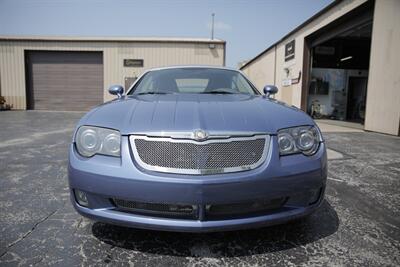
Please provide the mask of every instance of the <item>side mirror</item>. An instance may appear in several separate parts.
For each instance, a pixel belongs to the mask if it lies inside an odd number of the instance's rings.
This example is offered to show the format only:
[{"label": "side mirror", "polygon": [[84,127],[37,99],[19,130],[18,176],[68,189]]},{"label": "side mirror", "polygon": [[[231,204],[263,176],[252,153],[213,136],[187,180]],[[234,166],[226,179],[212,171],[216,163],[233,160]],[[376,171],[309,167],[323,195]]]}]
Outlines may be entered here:
[{"label": "side mirror", "polygon": [[108,90],[111,95],[117,95],[119,99],[120,98],[121,98],[124,92],[124,90],[123,86],[119,85],[113,85],[109,87],[109,90]]},{"label": "side mirror", "polygon": [[276,86],[272,85],[266,85],[263,90],[266,97],[270,97],[272,95],[276,94],[278,92],[278,88]]}]

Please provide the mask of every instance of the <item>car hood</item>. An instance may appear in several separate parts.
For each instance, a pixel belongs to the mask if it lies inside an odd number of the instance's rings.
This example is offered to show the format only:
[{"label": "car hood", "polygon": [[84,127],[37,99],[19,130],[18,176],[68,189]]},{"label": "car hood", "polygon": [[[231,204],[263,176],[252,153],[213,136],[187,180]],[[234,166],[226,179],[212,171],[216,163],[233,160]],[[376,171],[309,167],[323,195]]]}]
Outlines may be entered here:
[{"label": "car hood", "polygon": [[128,96],[98,106],[83,117],[78,125],[91,125],[105,127],[119,130],[122,135],[153,132],[191,132],[197,129],[202,129],[210,133],[217,132],[260,132],[274,134],[280,129],[300,125],[314,125],[313,119],[298,109],[261,96],[253,96],[241,94],[231,95],[189,94],[168,94],[166,95],[152,95]]}]

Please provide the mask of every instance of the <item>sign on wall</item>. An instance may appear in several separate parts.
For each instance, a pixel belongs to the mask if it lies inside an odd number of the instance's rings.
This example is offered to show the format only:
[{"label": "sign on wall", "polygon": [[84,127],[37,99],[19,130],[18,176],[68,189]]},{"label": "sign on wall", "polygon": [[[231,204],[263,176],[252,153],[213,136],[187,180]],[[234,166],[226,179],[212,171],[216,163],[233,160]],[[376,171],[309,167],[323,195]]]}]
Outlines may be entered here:
[{"label": "sign on wall", "polygon": [[285,62],[290,60],[294,59],[295,55],[295,40],[292,40],[292,41],[286,44],[285,47]]},{"label": "sign on wall", "polygon": [[317,46],[315,49],[315,53],[321,55],[334,55],[335,53],[335,47],[323,46]]},{"label": "sign on wall", "polygon": [[301,77],[301,71],[299,71],[298,76],[295,78],[289,78],[289,77],[282,80],[282,86],[285,87],[300,83]]},{"label": "sign on wall", "polygon": [[143,59],[124,59],[124,67],[143,67],[144,63]]},{"label": "sign on wall", "polygon": [[292,85],[292,79],[289,78],[287,79],[282,80],[282,86],[285,87]]}]

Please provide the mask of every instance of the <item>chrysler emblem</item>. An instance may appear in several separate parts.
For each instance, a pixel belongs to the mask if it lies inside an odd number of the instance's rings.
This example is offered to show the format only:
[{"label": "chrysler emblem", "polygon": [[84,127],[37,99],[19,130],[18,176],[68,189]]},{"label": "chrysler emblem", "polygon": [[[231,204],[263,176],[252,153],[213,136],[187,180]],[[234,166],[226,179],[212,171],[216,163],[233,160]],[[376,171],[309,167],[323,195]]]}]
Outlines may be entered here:
[{"label": "chrysler emblem", "polygon": [[195,130],[193,133],[193,139],[197,141],[202,141],[207,139],[208,137],[208,133],[206,131],[199,129],[200,130]]}]

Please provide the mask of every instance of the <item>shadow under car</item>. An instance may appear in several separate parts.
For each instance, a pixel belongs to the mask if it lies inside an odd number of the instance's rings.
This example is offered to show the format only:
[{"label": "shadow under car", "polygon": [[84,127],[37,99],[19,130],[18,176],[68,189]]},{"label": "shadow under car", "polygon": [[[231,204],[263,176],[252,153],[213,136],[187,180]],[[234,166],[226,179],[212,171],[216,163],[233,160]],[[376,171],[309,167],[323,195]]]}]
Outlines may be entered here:
[{"label": "shadow under car", "polygon": [[187,256],[198,257],[212,257],[216,255],[219,257],[232,257],[254,255],[280,251],[289,249],[310,243],[331,235],[337,231],[339,224],[339,220],[336,212],[326,199],[324,200],[320,207],[312,214],[306,218],[279,225],[256,229],[225,232],[207,233],[188,233],[155,231],[130,228],[118,226],[97,222],[93,224],[92,229],[93,235],[100,240],[113,246],[131,250],[154,254],[187,257]]}]

